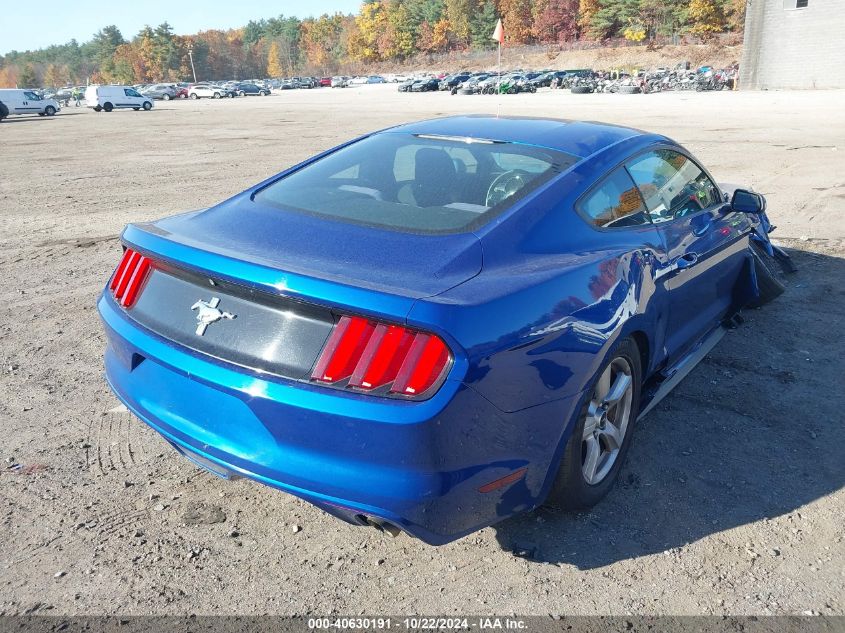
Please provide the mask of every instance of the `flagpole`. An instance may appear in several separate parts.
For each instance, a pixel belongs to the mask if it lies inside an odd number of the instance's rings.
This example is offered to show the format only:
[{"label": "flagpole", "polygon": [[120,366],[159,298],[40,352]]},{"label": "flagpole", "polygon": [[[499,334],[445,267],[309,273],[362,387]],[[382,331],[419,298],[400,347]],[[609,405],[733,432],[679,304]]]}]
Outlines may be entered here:
[{"label": "flagpole", "polygon": [[497,109],[496,118],[499,118],[501,98],[500,86],[501,84],[501,53],[502,45],[500,40],[498,46],[498,58],[497,71],[498,75],[497,82]]}]

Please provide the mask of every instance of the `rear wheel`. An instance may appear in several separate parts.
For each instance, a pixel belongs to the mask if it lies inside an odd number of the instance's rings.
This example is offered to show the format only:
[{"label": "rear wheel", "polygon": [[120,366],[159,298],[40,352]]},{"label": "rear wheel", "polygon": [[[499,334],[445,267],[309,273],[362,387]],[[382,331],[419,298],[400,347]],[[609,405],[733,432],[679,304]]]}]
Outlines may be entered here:
[{"label": "rear wheel", "polygon": [[163,97],[163,100],[167,101],[171,100],[171,96],[169,94],[165,94]]},{"label": "rear wheel", "polygon": [[625,339],[615,350],[600,371],[589,398],[583,405],[577,422],[565,450],[549,502],[566,509],[575,510],[590,508],[604,498],[613,486],[629,448],[634,425],[639,409],[641,374],[639,350],[633,340]]},{"label": "rear wheel", "polygon": [[189,98],[195,100],[197,100],[199,97],[197,93],[190,93]]},{"label": "rear wheel", "polygon": [[220,93],[218,92],[216,92],[213,94],[213,98],[216,99],[220,99],[221,97]]},{"label": "rear wheel", "polygon": [[110,102],[106,102],[103,106],[103,110],[106,112],[111,112],[113,109],[113,104]]},{"label": "rear wheel", "polygon": [[95,112],[100,112],[102,111],[102,107],[98,105],[93,108]]},{"label": "rear wheel", "polygon": [[749,307],[755,308],[767,304],[785,292],[785,285],[782,279],[782,272],[774,257],[770,256],[764,247],[758,241],[751,241],[750,248],[754,261],[759,295],[756,299],[749,303]]}]

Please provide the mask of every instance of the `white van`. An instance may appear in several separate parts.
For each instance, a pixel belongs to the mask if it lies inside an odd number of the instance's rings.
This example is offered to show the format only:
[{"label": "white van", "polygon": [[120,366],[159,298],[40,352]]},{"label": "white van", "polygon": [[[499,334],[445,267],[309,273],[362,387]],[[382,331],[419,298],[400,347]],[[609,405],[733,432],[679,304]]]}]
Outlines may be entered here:
[{"label": "white van", "polygon": [[9,110],[9,114],[37,114],[41,116],[53,116],[61,109],[59,103],[52,99],[45,99],[33,91],[20,89],[0,89],[0,100],[6,105]]},{"label": "white van", "polygon": [[152,109],[154,105],[152,98],[142,95],[135,89],[129,86],[107,85],[90,85],[85,92],[85,98],[86,106],[93,109],[97,112],[103,111],[110,112],[114,109],[125,109],[130,108],[137,111],[141,109],[148,111]]}]

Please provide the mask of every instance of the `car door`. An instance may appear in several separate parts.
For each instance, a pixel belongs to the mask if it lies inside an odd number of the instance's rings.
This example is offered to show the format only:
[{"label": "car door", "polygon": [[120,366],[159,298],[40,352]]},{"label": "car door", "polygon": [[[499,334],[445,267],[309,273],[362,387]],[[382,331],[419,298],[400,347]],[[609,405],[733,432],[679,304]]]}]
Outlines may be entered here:
[{"label": "car door", "polygon": [[29,91],[24,91],[21,99],[17,102],[16,113],[37,113],[42,111],[42,107],[41,98],[36,93]]},{"label": "car door", "polygon": [[656,275],[669,293],[670,305],[666,336],[666,349],[670,362],[683,354],[719,323],[730,307],[733,299],[733,291],[745,260],[748,220],[743,215],[727,211],[723,195],[711,178],[692,158],[676,149],[659,148],[639,155],[625,164],[628,171],[641,192],[652,223],[658,228],[667,256],[667,264],[657,270]]}]

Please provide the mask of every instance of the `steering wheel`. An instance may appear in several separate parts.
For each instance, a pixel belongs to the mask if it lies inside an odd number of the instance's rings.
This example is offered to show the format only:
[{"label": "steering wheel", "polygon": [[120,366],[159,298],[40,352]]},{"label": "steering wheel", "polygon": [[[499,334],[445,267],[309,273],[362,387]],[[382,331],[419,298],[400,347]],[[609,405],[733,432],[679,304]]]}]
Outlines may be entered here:
[{"label": "steering wheel", "polygon": [[529,174],[523,170],[515,169],[501,174],[494,179],[488,189],[486,196],[485,205],[489,207],[495,206],[514,194],[524,187],[529,181]]}]

